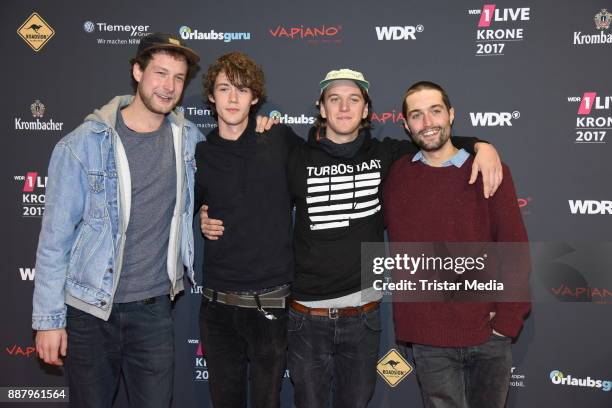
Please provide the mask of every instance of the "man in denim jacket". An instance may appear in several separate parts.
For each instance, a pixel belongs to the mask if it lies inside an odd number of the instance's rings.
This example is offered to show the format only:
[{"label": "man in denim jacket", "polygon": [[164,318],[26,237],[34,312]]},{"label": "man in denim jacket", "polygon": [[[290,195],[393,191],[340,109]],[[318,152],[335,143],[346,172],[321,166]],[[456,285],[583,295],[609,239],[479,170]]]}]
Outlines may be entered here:
[{"label": "man in denim jacket", "polygon": [[62,365],[65,357],[71,403],[80,407],[111,407],[120,377],[124,377],[131,406],[141,407],[169,407],[172,395],[174,364],[174,341],[170,302],[183,288],[184,267],[193,279],[193,242],[192,225],[193,211],[194,151],[196,143],[204,139],[196,126],[174,110],[186,84],[196,71],[199,57],[176,37],[168,34],[155,33],[141,39],[136,57],[131,61],[135,96],[116,96],[110,102],[87,117],[84,123],[61,140],[54,149],[49,166],[46,205],[37,253],[35,289],[33,300],[33,327],[36,331],[36,346],[39,357],[49,364]]}]

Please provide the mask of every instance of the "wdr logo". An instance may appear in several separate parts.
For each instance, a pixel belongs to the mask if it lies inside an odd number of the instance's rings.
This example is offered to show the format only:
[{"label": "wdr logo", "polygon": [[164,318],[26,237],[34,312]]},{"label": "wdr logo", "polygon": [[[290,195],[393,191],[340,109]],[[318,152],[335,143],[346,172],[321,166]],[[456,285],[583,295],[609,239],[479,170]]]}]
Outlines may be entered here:
[{"label": "wdr logo", "polygon": [[376,34],[379,41],[388,40],[416,40],[416,36],[415,33],[420,33],[424,31],[424,26],[420,24],[416,26],[375,26]]},{"label": "wdr logo", "polygon": [[35,269],[33,268],[25,268],[19,267],[19,271],[22,281],[33,281],[35,277]]},{"label": "wdr logo", "polygon": [[579,214],[584,215],[592,215],[596,214],[599,215],[612,214],[612,201],[581,200],[568,200],[571,213],[575,215]]},{"label": "wdr logo", "polygon": [[512,120],[517,119],[521,116],[519,111],[514,111],[512,112],[470,112],[470,117],[472,126],[477,127],[483,127],[512,126]]}]

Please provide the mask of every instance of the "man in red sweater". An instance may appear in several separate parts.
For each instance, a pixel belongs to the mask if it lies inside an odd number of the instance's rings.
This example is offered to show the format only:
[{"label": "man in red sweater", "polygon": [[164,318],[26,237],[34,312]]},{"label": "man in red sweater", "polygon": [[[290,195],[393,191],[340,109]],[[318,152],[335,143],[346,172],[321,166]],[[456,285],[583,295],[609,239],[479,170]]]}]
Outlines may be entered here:
[{"label": "man in red sweater", "polygon": [[[503,165],[504,178],[496,194],[487,200],[478,193],[482,187],[477,184],[465,185],[473,159],[468,153],[453,146],[450,140],[454,111],[446,93],[439,85],[429,82],[418,82],[410,87],[404,95],[403,110],[406,128],[420,151],[414,155],[405,156],[396,162],[391,169],[385,185],[384,197],[385,217],[391,242],[527,242],[527,235],[517,203],[516,194],[508,167]],[[394,314],[396,337],[399,344],[412,343],[414,361],[425,407],[503,407],[507,396],[511,367],[511,340],[518,335],[530,306],[525,298],[505,298],[505,301],[435,302],[394,302]],[[511,281],[527,282],[526,276],[528,268],[521,257],[521,261],[501,263],[501,269],[510,270],[514,275]]]}]

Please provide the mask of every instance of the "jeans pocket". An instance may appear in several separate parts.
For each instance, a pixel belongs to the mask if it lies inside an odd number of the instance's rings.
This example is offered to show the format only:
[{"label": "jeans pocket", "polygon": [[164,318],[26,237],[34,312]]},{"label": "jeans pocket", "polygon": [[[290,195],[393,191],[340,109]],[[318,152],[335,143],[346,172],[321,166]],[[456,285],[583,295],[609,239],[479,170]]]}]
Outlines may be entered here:
[{"label": "jeans pocket", "polygon": [[288,332],[293,333],[300,331],[303,327],[306,316],[300,313],[295,312],[289,308],[288,315],[288,319],[289,317],[287,328],[288,328]]},{"label": "jeans pocket", "polygon": [[362,319],[365,327],[375,332],[382,332],[380,313],[380,308],[375,309],[375,310],[362,314]]}]

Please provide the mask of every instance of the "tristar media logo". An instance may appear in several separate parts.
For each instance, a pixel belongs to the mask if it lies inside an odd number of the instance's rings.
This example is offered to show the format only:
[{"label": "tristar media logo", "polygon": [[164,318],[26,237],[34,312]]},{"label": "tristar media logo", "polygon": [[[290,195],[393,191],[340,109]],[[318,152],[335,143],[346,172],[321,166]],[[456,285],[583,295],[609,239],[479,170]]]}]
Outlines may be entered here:
[{"label": "tristar media logo", "polygon": [[46,120],[40,120],[44,117],[46,108],[44,104],[40,100],[36,99],[30,106],[30,111],[34,120],[25,120],[20,117],[14,118],[15,130],[24,130],[59,131],[63,130],[63,122],[56,122],[52,119]]},{"label": "tristar media logo", "polygon": [[377,26],[375,27],[377,39],[380,41],[399,40],[417,40],[417,33],[422,33],[424,30],[424,26],[420,24],[415,26],[414,25],[404,26]]},{"label": "tristar media logo", "polygon": [[549,375],[551,382],[556,385],[572,386],[581,387],[595,388],[607,392],[612,389],[612,381],[608,380],[594,380],[589,376],[585,378],[577,378],[570,375],[566,375],[558,370],[552,370]]},{"label": "tristar media logo", "polygon": [[315,123],[316,118],[311,116],[307,116],[303,114],[299,116],[290,116],[287,114],[283,114],[276,110],[274,110],[269,113],[269,117],[275,119],[279,119],[280,123],[290,125],[296,124],[299,125],[311,125]]},{"label": "tristar media logo", "polygon": [[516,110],[511,112],[470,112],[470,117],[471,123],[473,127],[512,127],[512,121],[520,118],[521,115],[519,111]]},{"label": "tristar media logo", "polygon": [[571,214],[576,215],[612,215],[612,201],[584,200],[568,200],[570,210]]},{"label": "tristar media logo", "polygon": [[21,207],[22,217],[27,218],[35,217],[39,218],[43,216],[45,203],[45,192],[47,180],[47,176],[42,176],[37,172],[27,172],[25,176],[14,176],[15,181],[19,182],[21,186]]},{"label": "tristar media logo", "polygon": [[477,25],[475,44],[476,48],[475,53],[476,56],[503,56],[512,45],[525,40],[525,26],[531,19],[531,11],[529,7],[507,8],[499,8],[494,4],[486,4],[480,9],[472,9],[468,10],[468,15],[480,15]]},{"label": "tristar media logo", "polygon": [[377,365],[377,373],[386,381],[389,386],[394,387],[396,386],[410,374],[413,370],[412,366],[403,358],[397,350],[391,349],[384,357],[380,359]]},{"label": "tristar media logo", "polygon": [[229,42],[239,40],[251,40],[251,32],[221,32],[211,29],[206,32],[202,32],[196,29],[193,29],[187,26],[182,26],[179,30],[179,34],[183,40],[214,40],[218,41]]},{"label": "tristar media logo", "polygon": [[83,30],[88,34],[98,34],[96,40],[98,45],[106,45],[110,46],[117,45],[132,45],[140,43],[140,38],[150,34],[150,25],[116,24],[105,22],[96,22],[88,20],[83,23]]},{"label": "tristar media logo", "polygon": [[280,39],[295,40],[305,41],[312,44],[319,43],[341,43],[341,39],[342,25],[336,25],[304,26],[306,25],[290,26],[278,25],[274,27],[268,28],[268,32],[272,37]]},{"label": "tristar media logo", "polygon": [[607,45],[612,44],[612,33],[608,32],[612,18],[612,14],[606,9],[602,9],[594,15],[595,29],[597,33],[589,32],[584,33],[581,31],[575,31],[573,34],[573,45],[581,46],[600,45]]},{"label": "tristar media logo", "polygon": [[38,13],[34,12],[28,17],[22,25],[18,28],[17,33],[33,50],[37,52],[41,50],[55,34],[54,30]]},{"label": "tristar media logo", "polygon": [[595,91],[582,92],[582,96],[571,96],[567,97],[568,103],[578,103],[575,126],[575,143],[591,143],[602,144],[607,142],[606,137],[607,132],[612,126],[612,97]]}]

